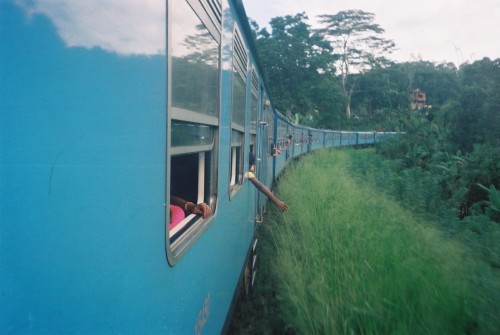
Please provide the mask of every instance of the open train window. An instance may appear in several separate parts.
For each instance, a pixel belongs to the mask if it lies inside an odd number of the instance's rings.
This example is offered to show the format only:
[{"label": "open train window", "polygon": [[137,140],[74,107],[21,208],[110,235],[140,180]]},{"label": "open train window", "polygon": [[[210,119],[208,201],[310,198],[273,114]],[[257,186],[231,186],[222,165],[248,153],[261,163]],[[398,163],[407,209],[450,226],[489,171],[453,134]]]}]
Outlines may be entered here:
[{"label": "open train window", "polygon": [[[201,124],[171,120],[171,140],[169,172],[169,191],[170,197],[174,196],[196,204],[205,202],[215,213],[217,196],[217,163],[216,137],[217,127]],[[185,212],[181,213],[182,217],[174,220],[170,211],[168,227],[168,237],[172,253],[178,254],[202,231],[211,220],[211,216],[207,218]]]},{"label": "open train window", "polygon": [[230,183],[231,191],[235,191],[236,187],[242,184],[243,178],[243,133],[233,130],[232,134],[231,143],[231,176]]},{"label": "open train window", "polygon": [[235,26],[233,45],[233,64],[232,87],[232,102],[231,125],[231,151],[230,155],[231,159],[230,194],[232,195],[239,190],[243,182],[244,164],[244,149],[245,129],[246,107],[246,100],[248,55],[242,39],[237,28]]},{"label": "open train window", "polygon": [[[211,208],[215,203],[215,198],[210,196],[211,172],[210,174],[211,158],[210,152],[198,152],[189,154],[174,156],[171,157],[171,179],[170,190],[171,196],[174,195],[183,199],[188,199],[194,203],[207,203]],[[185,213],[184,219],[175,222],[171,220],[169,226],[169,239],[172,244],[176,244],[177,240],[190,230],[196,228],[195,224],[199,221],[203,220],[201,216]]]},{"label": "open train window", "polygon": [[178,258],[185,252],[212,221],[216,209],[217,191],[217,168],[220,91],[220,49],[222,24],[220,0],[177,0],[168,2],[168,122],[166,184],[166,200],[169,204],[172,198],[176,197],[192,203],[206,203],[212,210],[212,215],[206,218],[188,212],[177,206],[174,223],[172,210],[166,216],[166,228],[167,254],[170,265],[174,265]]}]

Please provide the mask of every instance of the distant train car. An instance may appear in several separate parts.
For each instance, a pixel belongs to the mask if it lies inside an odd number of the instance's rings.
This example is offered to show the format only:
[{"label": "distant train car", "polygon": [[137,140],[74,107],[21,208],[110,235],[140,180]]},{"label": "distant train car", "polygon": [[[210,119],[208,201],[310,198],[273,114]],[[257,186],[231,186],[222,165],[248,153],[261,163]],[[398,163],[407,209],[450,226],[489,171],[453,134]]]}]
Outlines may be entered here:
[{"label": "distant train car", "polygon": [[356,132],[348,131],[341,131],[341,146],[353,146],[357,144],[357,134]]},{"label": "distant train car", "polygon": [[394,138],[394,139],[401,135],[405,134],[404,133],[396,132],[375,132],[374,137],[374,139],[375,143],[379,143],[385,140],[392,138]]},{"label": "distant train car", "polygon": [[313,151],[318,150],[325,147],[325,135],[323,130],[315,129],[310,128],[312,129],[309,129],[308,139],[309,151]]},{"label": "distant train car", "polygon": [[325,137],[325,147],[330,148],[336,147],[340,147],[341,145],[341,131],[326,130],[324,131]]},{"label": "distant train car", "polygon": [[357,132],[357,145],[362,147],[364,146],[373,145],[375,142],[375,136],[374,132]]},{"label": "distant train car", "polygon": [[[241,0],[189,0],[136,2],[98,1],[11,1],[0,2],[0,131],[0,206],[1,244],[0,285],[2,301],[0,308],[0,333],[120,333],[211,334],[223,332],[239,284],[248,289],[254,279],[254,255],[258,248],[254,232],[268,201],[245,178],[251,151],[257,156],[257,177],[269,187],[292,159],[319,148],[356,144],[356,133],[318,130],[292,124],[272,108],[251,32]],[[206,203],[212,210],[206,218],[191,212],[195,203]],[[175,196],[185,200],[183,207],[170,207]],[[382,141],[384,134],[375,133],[374,142]]]}]

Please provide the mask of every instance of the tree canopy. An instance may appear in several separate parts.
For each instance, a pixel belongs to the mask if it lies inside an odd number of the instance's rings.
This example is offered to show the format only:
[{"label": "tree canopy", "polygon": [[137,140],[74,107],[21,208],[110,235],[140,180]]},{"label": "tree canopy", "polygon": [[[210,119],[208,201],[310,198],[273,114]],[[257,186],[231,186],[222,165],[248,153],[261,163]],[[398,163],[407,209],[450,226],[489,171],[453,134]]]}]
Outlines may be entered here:
[{"label": "tree canopy", "polygon": [[336,68],[340,74],[342,85],[342,92],[345,98],[346,104],[346,117],[351,118],[351,97],[355,87],[355,77],[352,76],[353,73],[362,73],[370,69],[390,64],[390,62],[385,56],[393,51],[395,47],[394,42],[383,37],[384,29],[374,22],[375,16],[374,14],[358,10],[342,11],[334,15],[326,14],[318,16],[323,27],[315,31],[322,36],[332,44],[335,54],[337,55]]},{"label": "tree canopy", "polygon": [[333,109],[340,107],[337,91],[330,89],[336,86],[331,76],[325,75],[331,71],[330,65],[334,59],[331,45],[320,36],[312,31],[310,25],[306,23],[307,17],[303,12],[293,16],[277,17],[270,20],[271,33],[265,28],[257,32],[257,45],[262,63],[264,67],[275,106],[282,112],[291,118],[300,115],[302,120],[307,123],[318,119],[317,113],[321,115],[329,112]]}]

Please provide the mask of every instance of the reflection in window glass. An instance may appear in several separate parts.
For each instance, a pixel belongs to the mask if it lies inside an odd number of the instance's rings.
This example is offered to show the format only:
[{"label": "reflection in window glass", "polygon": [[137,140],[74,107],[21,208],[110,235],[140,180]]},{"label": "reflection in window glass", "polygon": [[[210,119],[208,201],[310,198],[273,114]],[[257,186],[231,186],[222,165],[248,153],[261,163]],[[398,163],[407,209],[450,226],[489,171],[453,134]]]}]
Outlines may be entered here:
[{"label": "reflection in window glass", "polygon": [[213,127],[201,124],[188,123],[184,122],[177,121],[173,121],[172,126],[171,135],[172,133],[171,142],[172,147],[183,146],[211,145],[213,142],[214,134]]},{"label": "reflection in window glass", "polygon": [[251,110],[250,129],[251,133],[256,133],[258,109],[258,97],[252,94],[251,103]]},{"label": "reflection in window glass", "polygon": [[185,1],[172,1],[172,12],[168,17],[173,20],[172,24],[170,43],[172,85],[171,90],[171,102],[172,106],[218,117],[218,101],[219,47],[217,42],[190,7]]},{"label": "reflection in window glass", "polygon": [[250,133],[255,134],[257,129],[257,125],[258,109],[259,109],[258,102],[259,82],[259,79],[255,71],[255,69],[252,69],[251,82],[251,87],[250,116]]},{"label": "reflection in window glass", "polygon": [[246,95],[246,86],[245,82],[241,76],[236,69],[233,69],[233,91],[232,122],[243,127],[244,127],[245,123],[245,117]]}]

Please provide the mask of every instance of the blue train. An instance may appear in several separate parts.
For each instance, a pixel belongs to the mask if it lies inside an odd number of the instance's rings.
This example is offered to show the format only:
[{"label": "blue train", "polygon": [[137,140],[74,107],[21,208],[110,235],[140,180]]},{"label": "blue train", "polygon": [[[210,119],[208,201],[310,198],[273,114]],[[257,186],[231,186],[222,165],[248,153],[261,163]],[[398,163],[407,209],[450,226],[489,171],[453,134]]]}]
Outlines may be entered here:
[{"label": "blue train", "polygon": [[[257,244],[254,235],[257,222],[261,221],[267,200],[244,178],[250,150],[258,156],[257,177],[269,187],[292,159],[319,148],[372,144],[394,134],[318,130],[292,124],[272,107],[241,0],[111,1],[85,1],[5,0],[0,2],[0,267],[0,333],[52,333],[211,334],[223,332],[238,285],[251,286]],[[174,196],[210,206],[213,214],[206,218],[189,213],[174,227],[170,222],[170,199]]]}]

